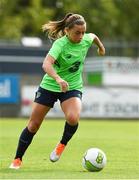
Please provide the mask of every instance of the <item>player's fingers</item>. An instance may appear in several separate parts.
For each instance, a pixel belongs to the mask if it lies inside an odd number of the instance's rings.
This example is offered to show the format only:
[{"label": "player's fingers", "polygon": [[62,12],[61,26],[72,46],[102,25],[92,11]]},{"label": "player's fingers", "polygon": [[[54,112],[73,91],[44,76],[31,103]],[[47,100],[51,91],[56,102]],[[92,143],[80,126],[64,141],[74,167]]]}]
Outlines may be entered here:
[{"label": "player's fingers", "polygon": [[68,90],[68,86],[69,87],[67,82],[63,82],[61,88],[62,88],[62,92],[66,92]]}]

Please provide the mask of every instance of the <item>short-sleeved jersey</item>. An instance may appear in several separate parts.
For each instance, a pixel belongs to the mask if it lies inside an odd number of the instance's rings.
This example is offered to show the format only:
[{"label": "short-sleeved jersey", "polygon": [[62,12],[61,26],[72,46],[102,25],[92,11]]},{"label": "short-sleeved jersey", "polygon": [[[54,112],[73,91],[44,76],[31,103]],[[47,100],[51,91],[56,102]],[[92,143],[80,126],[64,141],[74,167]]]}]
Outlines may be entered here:
[{"label": "short-sleeved jersey", "polygon": [[[53,66],[57,74],[63,79],[68,82],[69,86],[69,90],[77,90],[82,91],[83,86],[82,77],[83,66],[86,55],[89,48],[91,46],[94,39],[94,37],[89,34],[85,33],[80,43],[73,43],[68,39],[66,35],[56,40],[53,44],[51,48],[48,53],[51,56],[55,59],[55,62]],[[59,84],[51,77],[47,74],[45,74],[41,82],[40,86],[45,89],[56,92],[61,92]]]}]

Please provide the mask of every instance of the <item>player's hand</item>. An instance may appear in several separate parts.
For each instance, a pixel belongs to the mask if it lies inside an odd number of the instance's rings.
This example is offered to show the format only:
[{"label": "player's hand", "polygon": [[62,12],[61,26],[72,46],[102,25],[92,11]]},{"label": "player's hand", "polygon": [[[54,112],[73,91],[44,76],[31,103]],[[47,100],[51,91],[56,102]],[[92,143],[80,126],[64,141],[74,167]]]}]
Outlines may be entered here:
[{"label": "player's hand", "polygon": [[61,91],[64,92],[68,91],[69,87],[68,83],[61,78],[59,76],[57,79],[56,77],[56,82],[60,85]]},{"label": "player's hand", "polygon": [[102,47],[99,47],[97,51],[100,56],[104,56],[105,54],[105,50],[104,46],[100,46]]}]

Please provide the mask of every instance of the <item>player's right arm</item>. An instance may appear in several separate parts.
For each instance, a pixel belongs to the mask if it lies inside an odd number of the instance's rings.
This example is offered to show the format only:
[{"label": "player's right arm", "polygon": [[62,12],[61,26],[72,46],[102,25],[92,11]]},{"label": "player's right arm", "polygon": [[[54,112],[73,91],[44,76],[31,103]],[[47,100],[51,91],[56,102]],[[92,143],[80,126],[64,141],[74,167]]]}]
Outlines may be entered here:
[{"label": "player's right arm", "polygon": [[54,62],[55,64],[55,59],[50,55],[48,54],[44,60],[42,67],[45,73],[46,73],[51,77],[56,80],[56,81],[60,86],[62,92],[66,92],[68,89],[68,83],[65,81],[58,75],[53,67]]}]

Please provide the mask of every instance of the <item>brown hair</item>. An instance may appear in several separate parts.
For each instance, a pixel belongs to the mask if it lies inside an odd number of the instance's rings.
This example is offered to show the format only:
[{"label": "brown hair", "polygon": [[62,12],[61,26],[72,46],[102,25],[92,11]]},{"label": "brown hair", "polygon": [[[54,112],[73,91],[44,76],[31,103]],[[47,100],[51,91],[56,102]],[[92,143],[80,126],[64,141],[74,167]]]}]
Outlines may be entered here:
[{"label": "brown hair", "polygon": [[64,27],[72,28],[75,24],[80,25],[82,25],[86,23],[83,16],[82,16],[78,14],[77,14],[70,13],[66,14],[64,18],[62,20],[58,21],[49,21],[46,25],[45,23],[42,27],[43,31],[48,33],[48,37],[51,39],[55,40],[65,35],[64,29],[66,28]]}]

